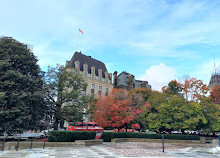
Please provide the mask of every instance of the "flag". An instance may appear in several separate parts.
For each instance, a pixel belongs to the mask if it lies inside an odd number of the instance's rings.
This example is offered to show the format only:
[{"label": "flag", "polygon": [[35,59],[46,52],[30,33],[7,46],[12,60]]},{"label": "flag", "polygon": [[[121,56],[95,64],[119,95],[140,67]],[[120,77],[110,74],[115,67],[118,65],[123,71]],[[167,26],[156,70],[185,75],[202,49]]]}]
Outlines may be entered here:
[{"label": "flag", "polygon": [[83,31],[79,28],[79,33],[80,31],[83,35]]}]

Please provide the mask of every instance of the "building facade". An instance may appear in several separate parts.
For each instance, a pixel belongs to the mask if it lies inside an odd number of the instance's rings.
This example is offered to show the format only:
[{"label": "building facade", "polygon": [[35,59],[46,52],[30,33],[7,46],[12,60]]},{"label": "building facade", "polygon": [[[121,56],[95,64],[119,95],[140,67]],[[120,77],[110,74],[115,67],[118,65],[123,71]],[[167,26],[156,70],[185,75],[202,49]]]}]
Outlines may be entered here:
[{"label": "building facade", "polygon": [[121,88],[129,90],[131,89],[138,88],[144,88],[151,89],[151,85],[148,84],[148,81],[135,80],[135,76],[129,73],[124,71],[118,75],[117,76],[117,71],[115,71],[113,75],[114,75],[113,84],[115,89],[116,88]]},{"label": "building facade", "polygon": [[83,90],[83,95],[86,95],[91,96],[96,98],[99,96],[104,97],[109,95],[113,88],[112,81],[112,74],[108,72],[106,67],[104,63],[95,59],[90,56],[87,56],[83,54],[80,52],[75,52],[71,60],[66,62],[66,66],[70,68],[70,70],[75,72],[77,74],[81,74],[81,75],[86,83],[87,83],[87,88]]},{"label": "building facade", "polygon": [[212,74],[208,87],[208,88],[212,89],[215,85],[220,85],[220,73],[216,72]]}]

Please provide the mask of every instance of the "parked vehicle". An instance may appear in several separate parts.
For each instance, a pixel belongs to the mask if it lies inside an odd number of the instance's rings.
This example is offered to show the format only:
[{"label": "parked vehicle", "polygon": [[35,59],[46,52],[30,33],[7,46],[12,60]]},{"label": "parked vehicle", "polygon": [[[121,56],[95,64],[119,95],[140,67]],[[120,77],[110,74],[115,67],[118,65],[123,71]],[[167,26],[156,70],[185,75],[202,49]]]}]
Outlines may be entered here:
[{"label": "parked vehicle", "polygon": [[[113,130],[116,132],[125,132],[126,132],[126,129],[124,128],[122,128],[118,131],[118,129]],[[135,129],[127,129],[127,132],[137,132]]]},{"label": "parked vehicle", "polygon": [[171,134],[182,134],[182,132],[180,131],[171,131]]},{"label": "parked vehicle", "polygon": [[68,131],[89,131],[102,132],[103,130],[103,128],[95,124],[97,123],[94,122],[78,122],[78,123],[74,125],[74,124],[73,122],[69,122]]}]

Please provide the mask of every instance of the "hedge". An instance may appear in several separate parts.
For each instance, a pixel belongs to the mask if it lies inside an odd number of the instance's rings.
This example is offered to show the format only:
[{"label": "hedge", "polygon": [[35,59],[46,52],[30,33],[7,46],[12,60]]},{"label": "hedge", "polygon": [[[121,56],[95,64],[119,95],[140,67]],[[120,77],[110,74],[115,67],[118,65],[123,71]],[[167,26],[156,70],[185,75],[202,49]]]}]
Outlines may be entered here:
[{"label": "hedge", "polygon": [[96,135],[96,132],[86,131],[51,131],[49,134],[48,141],[51,142],[74,142],[76,140],[84,140],[95,139]]},{"label": "hedge", "polygon": [[[139,133],[123,132],[103,132],[101,136],[101,140],[102,138],[104,142],[111,142],[111,139],[116,138],[141,138],[156,139],[160,139],[162,138],[162,134],[153,134]],[[197,135],[188,135],[172,134],[164,134],[164,139],[168,139],[181,140],[200,140],[200,137]]]}]

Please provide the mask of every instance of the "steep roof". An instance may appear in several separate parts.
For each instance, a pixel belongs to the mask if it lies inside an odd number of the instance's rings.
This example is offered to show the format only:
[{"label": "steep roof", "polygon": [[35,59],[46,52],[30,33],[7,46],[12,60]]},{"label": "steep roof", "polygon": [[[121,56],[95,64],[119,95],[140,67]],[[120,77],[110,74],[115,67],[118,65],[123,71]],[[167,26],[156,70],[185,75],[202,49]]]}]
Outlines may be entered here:
[{"label": "steep roof", "polygon": [[215,73],[213,74],[212,74],[210,82],[208,86],[210,88],[214,87],[216,85],[220,85],[220,73]]},{"label": "steep roof", "polygon": [[[117,86],[123,86],[128,87],[127,82],[127,77],[130,77],[128,76],[133,75],[125,71],[124,71],[118,75],[117,78]],[[135,83],[135,80],[134,81]]]},{"label": "steep roof", "polygon": [[[128,87],[127,78],[133,74],[131,74],[125,71],[121,72],[116,78],[117,79],[116,84],[117,82],[116,88],[120,86]],[[135,83],[135,87],[133,88],[141,88],[141,84],[145,82],[146,84],[146,88],[151,89],[151,85],[148,84],[148,81],[135,80],[135,78],[133,78],[133,82]]]},{"label": "steep roof", "polygon": [[80,63],[80,70],[83,71],[83,65],[86,64],[88,65],[88,72],[91,73],[91,67],[94,66],[95,68],[95,72],[97,76],[98,74],[98,70],[101,69],[102,69],[102,74],[104,78],[105,75],[104,74],[107,70],[107,69],[104,63],[91,57],[92,56],[87,56],[83,54],[80,52],[75,52],[68,65],[70,67],[76,68],[75,67],[75,61],[79,61]]}]

